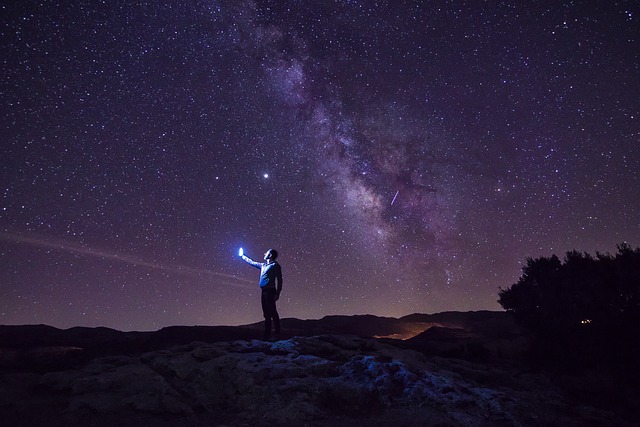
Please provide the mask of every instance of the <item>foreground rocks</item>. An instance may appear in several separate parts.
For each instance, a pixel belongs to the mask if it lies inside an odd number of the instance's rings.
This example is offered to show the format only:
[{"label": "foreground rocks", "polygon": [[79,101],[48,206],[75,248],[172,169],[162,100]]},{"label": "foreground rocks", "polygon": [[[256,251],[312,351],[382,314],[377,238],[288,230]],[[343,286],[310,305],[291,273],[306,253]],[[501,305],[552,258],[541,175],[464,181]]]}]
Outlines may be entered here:
[{"label": "foreground rocks", "polygon": [[551,425],[574,426],[620,426],[631,425],[610,412],[572,402],[543,375],[526,373],[509,364],[484,364],[432,356],[371,339],[336,335],[323,335],[312,337],[296,337],[274,342],[243,340],[213,343],[196,343],[129,356],[122,355],[97,358],[75,368],[54,372],[7,371],[2,374],[0,385],[0,411],[7,425],[38,426],[189,426],[232,425],[271,426],[288,425],[331,426],[335,425],[404,426],[542,426]]}]

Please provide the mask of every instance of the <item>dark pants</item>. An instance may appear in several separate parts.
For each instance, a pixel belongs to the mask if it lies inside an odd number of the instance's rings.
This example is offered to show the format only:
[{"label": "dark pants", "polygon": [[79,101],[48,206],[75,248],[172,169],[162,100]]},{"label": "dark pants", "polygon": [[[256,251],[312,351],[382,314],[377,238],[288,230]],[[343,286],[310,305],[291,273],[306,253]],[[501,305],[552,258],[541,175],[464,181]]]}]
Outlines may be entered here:
[{"label": "dark pants", "polygon": [[272,322],[273,320],[274,329],[276,334],[280,334],[280,321],[278,313],[276,309],[276,291],[269,289],[267,290],[262,290],[261,301],[263,313],[265,320],[265,326],[264,335],[265,339],[270,338],[271,334],[271,330]]}]

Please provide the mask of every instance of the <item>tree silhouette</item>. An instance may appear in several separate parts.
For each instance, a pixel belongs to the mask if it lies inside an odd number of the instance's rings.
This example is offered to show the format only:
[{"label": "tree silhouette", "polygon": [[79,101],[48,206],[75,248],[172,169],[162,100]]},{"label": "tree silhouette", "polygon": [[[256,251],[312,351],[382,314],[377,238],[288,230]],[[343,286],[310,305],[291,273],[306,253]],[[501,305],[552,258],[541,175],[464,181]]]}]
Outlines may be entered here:
[{"label": "tree silhouette", "polygon": [[538,354],[549,356],[556,361],[563,360],[572,363],[581,362],[585,364],[603,363],[614,364],[621,363],[625,366],[636,364],[640,356],[640,248],[632,249],[627,243],[617,245],[618,252],[614,255],[597,253],[595,257],[574,250],[567,253],[562,263],[557,256],[528,259],[519,280],[509,288],[499,290],[499,304],[514,315],[515,320],[533,335]]}]

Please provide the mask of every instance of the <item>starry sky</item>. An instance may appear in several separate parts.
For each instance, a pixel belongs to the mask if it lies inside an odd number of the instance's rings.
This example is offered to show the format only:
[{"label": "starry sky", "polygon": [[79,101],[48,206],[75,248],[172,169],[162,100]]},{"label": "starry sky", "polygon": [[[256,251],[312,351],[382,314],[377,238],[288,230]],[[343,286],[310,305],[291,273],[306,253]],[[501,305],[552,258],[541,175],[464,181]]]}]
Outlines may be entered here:
[{"label": "starry sky", "polygon": [[279,250],[285,287],[278,306],[281,317],[316,318],[334,314],[371,314],[397,317],[416,312],[498,310],[497,290],[514,284],[527,257],[562,255],[569,250],[615,252],[618,242],[640,245],[640,6],[636,1],[367,1],[363,0],[29,1],[10,0],[0,5],[1,99],[0,324],[43,323],[58,327],[105,326],[123,330],[152,330],[171,325],[238,325],[261,320],[257,271],[237,258],[238,247],[258,261],[268,247]]}]

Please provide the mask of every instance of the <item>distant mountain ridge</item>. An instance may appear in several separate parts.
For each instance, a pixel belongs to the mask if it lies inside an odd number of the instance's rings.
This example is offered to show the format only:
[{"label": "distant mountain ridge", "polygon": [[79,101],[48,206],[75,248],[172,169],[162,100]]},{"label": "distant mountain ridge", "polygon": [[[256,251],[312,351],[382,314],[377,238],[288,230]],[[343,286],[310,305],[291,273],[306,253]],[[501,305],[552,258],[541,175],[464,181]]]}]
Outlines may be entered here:
[{"label": "distant mountain ridge", "polygon": [[[131,344],[135,347],[147,345],[152,346],[162,343],[181,344],[193,341],[222,341],[232,339],[251,339],[259,337],[262,326],[262,322],[238,326],[175,326],[165,327],[158,330],[141,332],[137,331],[125,332],[105,327],[74,327],[67,329],[61,329],[42,324],[36,325],[0,325],[0,348],[21,348],[37,346],[49,346],[72,345],[83,347],[111,343]],[[385,317],[370,315],[331,315],[318,319],[303,320],[295,318],[282,319],[283,336],[330,334],[346,334],[367,337],[396,337],[400,339],[410,338],[435,325],[456,328],[491,331],[490,327],[497,327],[510,330],[515,327],[508,313],[493,311],[473,311],[469,312],[445,312],[433,314],[413,314],[399,318]]]},{"label": "distant mountain ridge", "polygon": [[[147,332],[124,332],[104,327],[75,327],[67,329],[60,329],[46,325],[0,325],[0,367],[35,366],[45,362],[47,368],[58,363],[75,364],[100,356],[126,354],[137,354],[197,342],[213,343],[227,341],[260,339],[262,332],[262,321],[253,324],[238,326],[173,326]],[[464,330],[466,335],[453,334],[440,331],[438,342],[446,336],[455,341],[469,335],[493,339],[503,337],[517,330],[509,314],[505,312],[479,311],[475,312],[447,312],[432,314],[414,314],[400,318],[383,317],[372,315],[331,315],[318,319],[304,320],[293,318],[282,319],[282,340],[298,336],[337,335],[348,335],[406,341],[404,346],[423,347],[426,341],[431,341],[425,333],[433,327],[449,330]],[[431,352],[435,347],[428,345]]]}]

